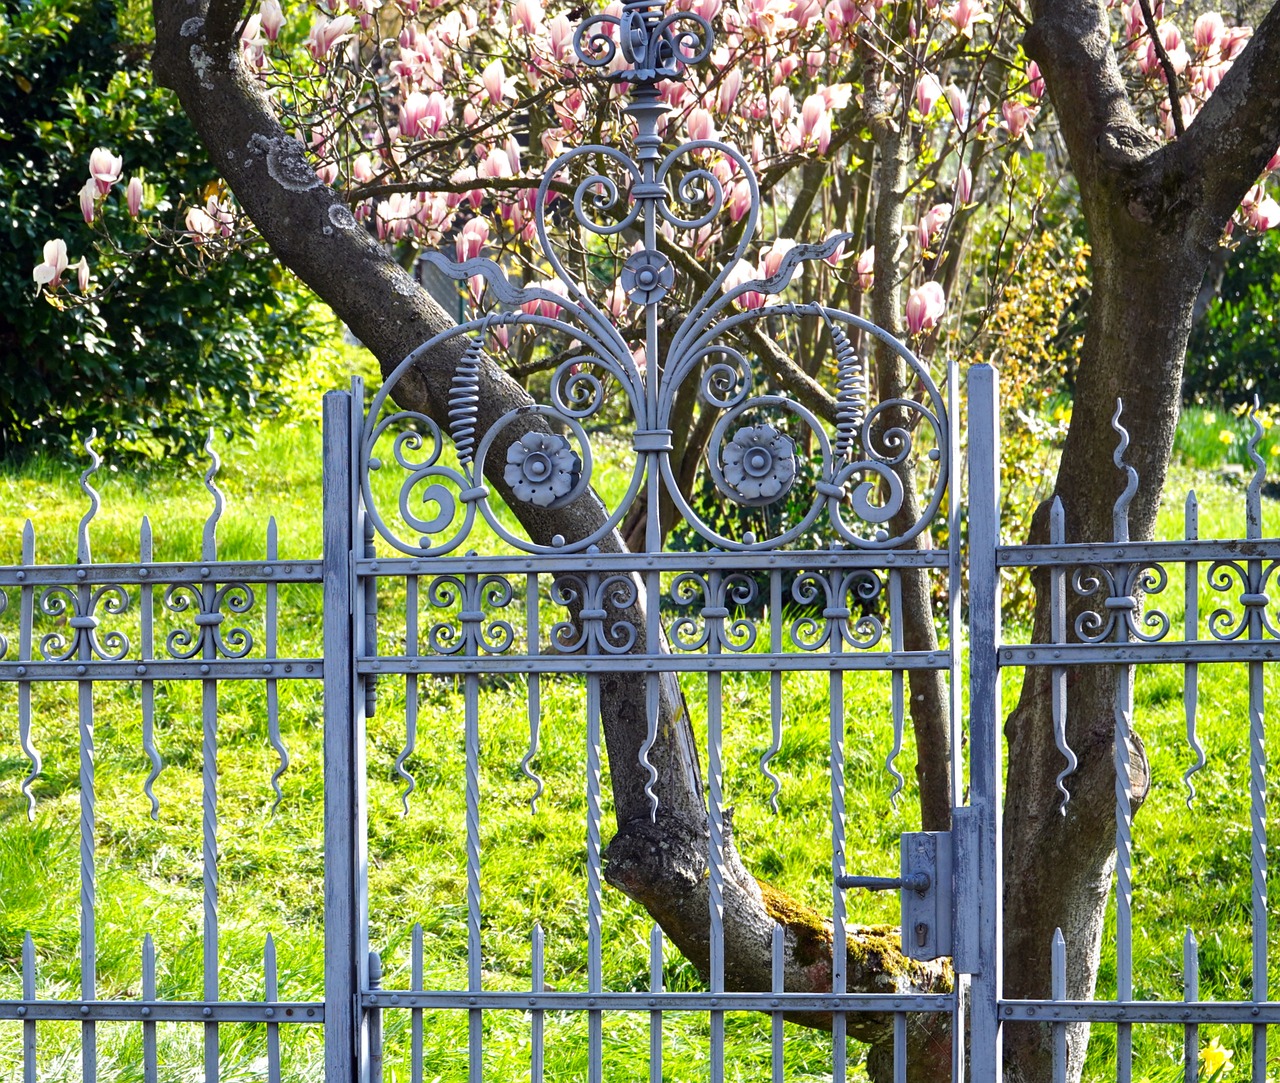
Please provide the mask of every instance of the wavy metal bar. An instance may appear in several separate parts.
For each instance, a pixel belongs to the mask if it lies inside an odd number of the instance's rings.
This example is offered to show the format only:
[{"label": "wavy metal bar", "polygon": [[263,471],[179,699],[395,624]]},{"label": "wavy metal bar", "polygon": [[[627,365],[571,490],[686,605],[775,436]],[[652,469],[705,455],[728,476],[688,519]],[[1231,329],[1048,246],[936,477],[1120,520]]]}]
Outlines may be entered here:
[{"label": "wavy metal bar", "polygon": [[[773,814],[778,815],[781,780],[770,768],[771,761],[780,752],[782,737],[782,673],[774,670],[770,675],[770,699],[771,743],[759,760],[759,767],[763,775],[773,786],[768,800]],[[770,630],[770,648],[774,653],[783,651],[782,628],[782,594],[781,573],[777,570],[770,572],[770,599],[769,608]]]},{"label": "wavy metal bar", "polygon": [[[1119,679],[1115,696],[1114,719],[1114,746],[1116,846],[1116,952],[1117,1000],[1133,999],[1132,931],[1133,863],[1132,828],[1132,786],[1130,774],[1132,751],[1130,732],[1132,713],[1132,667],[1121,665],[1119,669]],[[1117,1083],[1129,1083],[1132,1072],[1132,1025],[1120,1022],[1117,1026]]]},{"label": "wavy metal bar", "polygon": [[1111,422],[1112,429],[1119,435],[1118,444],[1113,454],[1115,466],[1126,473],[1126,484],[1115,503],[1113,511],[1113,541],[1126,543],[1130,541],[1128,515],[1129,507],[1138,490],[1139,480],[1136,470],[1131,466],[1125,463],[1123,457],[1130,443],[1129,433],[1120,422],[1123,410],[1123,400],[1117,397],[1115,410]]},{"label": "wavy metal bar", "polygon": [[100,508],[100,497],[89,481],[101,466],[102,460],[92,446],[97,434],[94,428],[90,433],[83,446],[90,459],[90,465],[81,475],[79,483],[82,493],[90,500],[90,505],[80,522],[77,535],[77,561],[81,564],[92,564],[89,534],[89,526]]},{"label": "wavy metal bar", "polygon": [[[1183,700],[1187,742],[1196,759],[1182,775],[1187,790],[1186,805],[1191,810],[1196,793],[1193,776],[1207,765],[1205,750],[1197,735],[1198,677],[1198,662],[1190,660],[1183,666],[1184,676]],[[1189,643],[1198,640],[1199,616],[1198,562],[1189,559],[1184,566],[1184,585],[1185,607],[1184,639]],[[1199,536],[1198,501],[1194,490],[1187,494],[1184,511],[1184,538],[1189,541],[1197,541]]]},{"label": "wavy metal bar", "polygon": [[[898,799],[905,785],[905,778],[895,765],[902,750],[905,725],[905,706],[904,671],[898,667],[891,671],[891,697],[893,732],[893,746],[885,762],[885,767],[894,780],[894,788],[890,796],[891,805],[896,809]],[[903,630],[901,574],[896,568],[889,571],[889,593],[891,648],[895,653],[903,650]]]},{"label": "wavy metal bar", "polygon": [[[142,717],[142,745],[151,767],[143,785],[143,791],[150,804],[150,816],[153,821],[158,820],[160,804],[153,787],[164,767],[164,762],[155,744],[154,724],[155,718],[155,696],[154,681],[145,678],[141,683]],[[142,666],[147,666],[154,658],[154,588],[150,582],[143,582],[140,587],[140,629]],[[144,565],[153,561],[153,536],[149,518],[144,516],[140,530],[140,559]]]},{"label": "wavy metal bar", "polygon": [[[709,958],[709,982],[711,993],[724,992],[725,948],[724,938],[725,846],[725,824],[723,758],[723,694],[722,675],[718,672],[707,672],[707,716],[709,828],[708,876],[710,933]],[[712,1010],[710,1018],[710,1083],[724,1083],[725,1018],[723,1012]],[[721,572],[712,571],[709,580],[710,596],[718,602],[722,585]],[[720,636],[712,634],[708,648],[710,655],[720,654]]]},{"label": "wavy metal bar", "polygon": [[[417,672],[405,673],[405,744],[394,762],[394,771],[406,783],[400,795],[403,816],[408,816],[409,798],[416,789],[416,779],[406,769],[404,765],[409,756],[415,751],[419,708],[419,689]],[[406,618],[405,651],[410,658],[419,657],[419,580],[417,576],[409,576],[405,581],[406,594],[405,609]]]},{"label": "wavy metal bar", "polygon": [[[531,767],[539,748],[541,712],[541,675],[536,672],[527,673],[527,703],[529,734],[528,748],[519,765],[523,775],[534,783],[534,792],[530,799],[530,813],[536,815],[538,802],[544,791],[544,781]],[[526,646],[530,657],[536,656],[539,650],[540,618],[539,614],[540,598],[537,572],[526,576]]]},{"label": "wavy metal bar", "polygon": [[[468,991],[474,993],[482,990],[482,921],[480,871],[479,776],[480,739],[479,728],[479,680],[473,672],[464,676],[464,717],[467,889],[467,953]],[[483,1017],[481,1009],[473,1009],[468,1012],[468,1083],[483,1083]],[[469,656],[478,652],[474,642],[469,642],[466,649]],[[466,578],[468,588],[474,588],[476,577],[470,574]]]},{"label": "wavy metal bar", "polygon": [[[846,873],[845,727],[843,674],[837,671],[830,674],[829,685],[831,828],[833,890],[832,895],[832,966],[831,991],[835,996],[846,992],[847,974],[847,937],[845,892],[838,885],[839,878]],[[833,1083],[845,1083],[847,1072],[847,1019],[843,1012],[834,1012],[832,1019],[832,1059]],[[832,636],[829,649],[834,653],[841,651],[841,636]]]},{"label": "wavy metal bar", "polygon": [[214,430],[210,428],[204,447],[210,463],[204,477],[204,486],[213,499],[213,508],[205,523],[202,538],[202,559],[208,561],[217,560],[217,549],[216,530],[225,507],[225,500],[215,481],[221,466],[221,460],[214,447]]},{"label": "wavy metal bar", "polygon": [[[30,765],[30,770],[20,784],[20,789],[27,802],[27,819],[34,822],[36,802],[32,787],[42,771],[42,758],[33,741],[31,730],[31,686],[29,681],[18,680],[18,725],[20,746]],[[20,596],[19,631],[19,661],[31,661],[34,615],[34,587],[22,586]],[[27,519],[22,534],[22,562],[25,567],[31,566],[35,559],[35,537],[32,521]]]},{"label": "wavy metal bar", "polygon": [[[290,765],[290,758],[280,732],[279,719],[278,682],[274,677],[266,680],[266,688],[269,741],[278,757],[278,763],[269,780],[275,797],[269,813],[274,816],[283,799],[283,795],[280,780]],[[265,641],[266,658],[273,662],[278,656],[278,587],[273,578],[266,584]],[[266,556],[269,572],[278,560],[278,531],[275,517],[271,516],[268,521],[266,543]]]},{"label": "wavy metal bar", "polygon": [[[1054,666],[1051,672],[1052,692],[1052,709],[1055,746],[1066,762],[1056,779],[1056,784],[1061,796],[1059,811],[1065,817],[1070,795],[1064,781],[1078,769],[1078,759],[1068,743],[1066,731],[1067,707],[1066,685],[1067,681],[1066,667]],[[1051,638],[1055,644],[1066,644],[1066,573],[1064,568],[1055,567],[1050,570],[1051,588],[1050,592]],[[1062,544],[1065,540],[1065,514],[1061,499],[1055,496],[1050,513],[1050,544]]]}]

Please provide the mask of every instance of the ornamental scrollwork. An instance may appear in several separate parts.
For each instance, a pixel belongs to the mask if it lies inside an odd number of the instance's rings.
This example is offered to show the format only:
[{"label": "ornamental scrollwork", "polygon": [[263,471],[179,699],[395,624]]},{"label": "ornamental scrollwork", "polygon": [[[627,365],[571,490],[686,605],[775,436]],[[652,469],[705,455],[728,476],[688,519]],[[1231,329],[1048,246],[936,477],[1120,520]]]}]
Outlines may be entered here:
[{"label": "ornamental scrollwork", "polygon": [[1167,636],[1171,620],[1161,609],[1143,607],[1143,598],[1164,592],[1169,576],[1160,564],[1136,563],[1120,565],[1090,565],[1073,569],[1070,581],[1072,590],[1079,598],[1094,599],[1101,609],[1088,608],[1077,614],[1073,629],[1082,643],[1098,643],[1111,639],[1131,637],[1143,642],[1156,642]]},{"label": "ornamental scrollwork", "polygon": [[255,605],[255,596],[251,587],[243,583],[229,583],[214,587],[188,583],[176,583],[167,587],[161,597],[164,610],[179,616],[190,616],[194,628],[180,627],[170,630],[165,639],[166,652],[174,659],[185,660],[201,656],[238,659],[246,657],[253,648],[253,636],[244,626],[223,629],[228,616],[240,617],[250,612]]},{"label": "ornamental scrollwork", "polygon": [[879,645],[884,637],[885,627],[881,617],[869,609],[882,595],[883,581],[876,573],[863,570],[841,573],[802,572],[793,582],[791,592],[793,601],[808,612],[792,621],[789,628],[790,641],[802,651],[814,651],[837,643],[855,650],[870,650]]},{"label": "ornamental scrollwork", "polygon": [[671,622],[668,631],[673,648],[683,651],[712,651],[745,652],[754,649],[758,638],[757,625],[742,611],[756,604],[759,592],[756,581],[747,574],[695,573],[681,572],[671,582],[667,595],[678,608],[694,612],[683,613]]},{"label": "ornamental scrollwork", "polygon": [[428,605],[435,610],[457,610],[452,619],[434,621],[427,629],[427,641],[432,652],[443,655],[501,654],[511,649],[516,637],[515,628],[509,620],[492,613],[510,606],[515,596],[511,582],[503,575],[458,576],[448,575],[433,577],[424,593]]},{"label": "ornamental scrollwork", "polygon": [[55,585],[42,590],[37,604],[41,614],[59,623],[62,627],[42,635],[37,648],[45,661],[58,662],[75,658],[117,661],[125,657],[130,650],[130,641],[126,634],[116,629],[100,634],[101,614],[119,616],[130,609],[130,597],[123,587],[113,584],[94,588]]},{"label": "ornamental scrollwork", "polygon": [[561,653],[624,654],[631,650],[637,639],[637,628],[634,622],[619,614],[636,606],[639,594],[635,580],[627,574],[601,575],[597,573],[582,574],[564,574],[556,577],[551,586],[550,597],[555,604],[570,610],[571,616],[552,625],[550,632],[552,646]]}]

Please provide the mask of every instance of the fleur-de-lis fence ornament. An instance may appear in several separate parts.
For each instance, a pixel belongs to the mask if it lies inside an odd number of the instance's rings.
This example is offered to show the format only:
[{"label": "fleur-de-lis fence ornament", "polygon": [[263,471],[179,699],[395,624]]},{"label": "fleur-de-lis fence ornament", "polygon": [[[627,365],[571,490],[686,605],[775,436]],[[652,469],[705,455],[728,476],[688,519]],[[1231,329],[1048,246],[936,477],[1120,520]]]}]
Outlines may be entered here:
[{"label": "fleur-de-lis fence ornament", "polygon": [[210,592],[195,584],[178,583],[168,587],[162,597],[162,604],[169,612],[181,615],[190,614],[194,628],[179,627],[169,632],[166,638],[166,649],[173,659],[190,659],[205,653],[218,657],[236,659],[245,657],[253,647],[253,638],[247,629],[240,627],[222,630],[228,615],[242,616],[253,609],[255,601],[254,592],[247,584],[227,583]]},{"label": "fleur-de-lis fence ornament", "polygon": [[[750,160],[735,148],[711,138],[667,144],[660,81],[677,81],[713,51],[711,23],[690,11],[663,12],[652,0],[632,0],[620,13],[590,16],[572,39],[580,63],[625,86],[624,112],[632,123],[629,147],[588,144],[567,150],[546,167],[533,200],[532,224],[551,283],[518,285],[491,259],[479,257],[456,263],[435,252],[424,257],[450,279],[482,281],[490,311],[431,338],[401,361],[376,394],[361,432],[362,497],[379,536],[396,549],[414,557],[451,553],[468,539],[479,517],[504,544],[524,552],[581,552],[601,544],[622,522],[648,480],[664,488],[678,512],[707,545],[730,551],[784,547],[805,535],[822,517],[833,542],[862,550],[903,545],[924,530],[942,505],[948,481],[948,419],[944,398],[922,363],[896,338],[853,313],[782,296],[805,265],[837,255],[850,236],[789,247],[770,276],[744,280],[735,271],[759,242],[760,191]],[[675,408],[694,391],[711,431],[704,454],[710,479],[728,501],[753,508],[787,500],[787,513],[766,537],[708,523],[682,494],[672,459],[674,429],[688,423]],[[535,542],[512,524],[490,486],[500,486],[507,504],[553,510],[593,496],[592,429],[616,432],[621,409],[634,453],[620,485],[611,480],[606,510],[583,535]],[[750,344],[765,339],[785,349],[786,327],[802,324],[824,337],[837,386],[831,424],[776,389],[773,370]],[[514,407],[479,429],[481,386],[490,351],[525,332],[554,360],[546,401]],[[568,269],[555,235],[569,229],[594,251],[610,250],[625,298],[642,309],[638,325],[625,329]],[[682,280],[676,255],[728,213],[727,186],[749,196],[732,251],[704,286]],[[420,412],[393,408],[391,397],[400,381],[427,355],[455,357],[444,426]],[[900,396],[877,401],[858,346],[875,340],[900,358],[911,385]],[[924,504],[912,522],[903,522],[904,476],[915,469],[927,475]],[[446,455],[446,436],[452,440],[456,461]]]},{"label": "fleur-de-lis fence ornament", "polygon": [[503,653],[511,647],[515,638],[514,626],[507,620],[492,616],[491,611],[503,609],[512,603],[514,593],[511,582],[505,576],[495,575],[439,576],[432,579],[427,590],[427,602],[434,610],[458,609],[456,620],[443,620],[433,623],[426,634],[432,652],[447,655],[456,654]]}]

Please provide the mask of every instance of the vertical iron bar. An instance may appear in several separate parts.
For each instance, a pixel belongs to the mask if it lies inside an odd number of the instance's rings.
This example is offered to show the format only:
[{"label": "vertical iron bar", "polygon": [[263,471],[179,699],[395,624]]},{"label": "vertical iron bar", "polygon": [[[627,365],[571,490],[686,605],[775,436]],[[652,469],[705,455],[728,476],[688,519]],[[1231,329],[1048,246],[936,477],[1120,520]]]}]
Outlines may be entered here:
[{"label": "vertical iron bar", "polygon": [[[282,800],[281,778],[289,765],[289,756],[280,734],[279,719],[278,683],[273,675],[266,680],[266,698],[269,741],[278,757],[278,765],[274,770],[270,780],[274,795],[271,813],[273,817]],[[265,590],[265,653],[273,674],[275,670],[274,662],[278,657],[278,588],[274,579],[268,579]],[[267,527],[266,546],[267,571],[273,575],[278,556],[278,530],[275,516],[270,516]]]},{"label": "vertical iron bar", "polygon": [[[1051,996],[1054,1001],[1066,1000],[1066,953],[1065,940],[1060,928],[1056,928],[1051,941]],[[1056,1021],[1052,1024],[1053,1060],[1052,1068],[1053,1076],[1053,1083],[1066,1083],[1067,1059],[1066,1025]]]},{"label": "vertical iron bar", "polygon": [[[783,1014],[780,1010],[771,1013],[771,1083],[783,1083],[784,1055],[784,1025]],[[776,994],[785,992],[785,975],[784,932],[781,924],[775,922],[771,939],[771,991]]]},{"label": "vertical iron bar", "polygon": [[[1196,759],[1183,775],[1187,791],[1187,804],[1190,809],[1195,793],[1192,776],[1206,764],[1205,752],[1196,732],[1198,699],[1198,665],[1194,660],[1184,663],[1184,690],[1183,694],[1187,741]],[[1184,566],[1185,608],[1184,638],[1188,643],[1199,639],[1198,562],[1188,561]],[[1187,497],[1184,514],[1185,538],[1190,541],[1198,539],[1198,503],[1195,491],[1190,491]]]},{"label": "vertical iron bar", "polygon": [[[394,770],[405,783],[401,793],[402,815],[408,815],[409,799],[416,789],[416,781],[405,767],[405,762],[415,751],[419,711],[419,679],[414,671],[405,674],[405,744],[394,765]],[[419,576],[409,574],[405,581],[405,653],[411,659],[419,656]]]},{"label": "vertical iron bar", "polygon": [[[544,1019],[544,1010],[535,1008],[531,1013],[531,1060],[530,1083],[542,1083],[544,1075],[545,1044]],[[540,996],[544,990],[545,980],[545,953],[544,934],[540,924],[535,923],[532,930],[531,947],[531,992],[536,996]]]},{"label": "vertical iron bar", "polygon": [[[1056,784],[1061,796],[1059,812],[1065,816],[1070,793],[1064,781],[1076,770],[1078,761],[1067,740],[1067,674],[1065,666],[1053,666],[1051,672],[1051,706],[1055,744],[1066,762],[1057,777]],[[1052,566],[1050,573],[1051,640],[1056,645],[1065,645],[1067,641],[1066,622],[1066,569],[1059,566]],[[1057,546],[1065,544],[1065,515],[1061,500],[1056,496],[1051,506],[1050,519],[1050,545]]]},{"label": "vertical iron bar", "polygon": [[[36,964],[34,944],[29,931],[24,936],[22,956],[22,999],[29,1003],[35,1000]],[[34,1019],[26,1019],[23,1023],[23,1083],[36,1083],[36,1056],[37,1046],[36,1023]]]},{"label": "vertical iron bar", "polygon": [[[421,1008],[415,1006],[411,1011],[411,1083],[423,1083],[423,1013]],[[416,992],[424,990],[424,955],[423,930],[420,923],[415,923],[412,930],[411,945],[411,989]]]},{"label": "vertical iron bar", "polygon": [[[707,673],[708,779],[709,818],[710,992],[715,995],[724,992],[724,890],[725,886],[723,762],[722,674],[714,669]],[[710,1083],[724,1083],[725,1012],[713,1008],[710,1014]],[[724,618],[704,618],[710,626],[707,646],[708,656],[719,656]],[[710,605],[718,606],[722,575],[713,570],[708,577],[706,598]]]},{"label": "vertical iron bar", "polygon": [[[1132,798],[1131,767],[1132,668],[1122,664],[1118,669],[1118,682],[1115,697],[1114,759],[1116,807],[1116,940],[1117,1001],[1126,1002],[1133,999],[1132,954]],[[1129,1083],[1132,1072],[1132,1023],[1118,1022],[1117,1027],[1117,1083]]]},{"label": "vertical iron bar", "polygon": [[[587,733],[586,762],[588,937],[588,991],[596,996],[603,991],[602,976],[601,833],[601,755],[600,681],[597,674],[587,675]],[[602,1013],[599,1009],[588,1009],[588,1083],[601,1083],[603,1067]],[[596,597],[597,577],[594,573],[589,578],[590,585],[589,596]]]},{"label": "vertical iron bar", "polygon": [[[771,744],[759,761],[761,770],[773,787],[769,800],[772,813],[777,816],[779,808],[780,780],[770,767],[771,761],[780,752],[782,737],[782,672],[775,668],[770,673],[770,704]],[[769,620],[770,626],[770,649],[773,654],[783,653],[782,603],[782,584],[780,571],[772,570],[769,577],[770,585]]]},{"label": "vertical iron bar", "polygon": [[1002,768],[1000,675],[997,654],[1000,638],[1000,585],[996,559],[1000,517],[998,391],[995,370],[988,364],[975,364],[969,371],[969,404],[970,696],[970,803],[978,812],[980,826],[978,884],[979,899],[958,900],[958,905],[978,914],[978,970],[970,985],[970,1073],[976,1082],[1002,1079],[1002,1037],[998,1005],[1002,994],[1001,831],[1000,809]]},{"label": "vertical iron bar", "polygon": [[[650,1049],[649,1058],[649,1083],[663,1083],[663,1066],[662,1011],[655,1009],[649,1012]],[[649,941],[650,953],[650,991],[655,994],[664,992],[663,958],[663,934],[659,925],[655,924],[651,928]]]},{"label": "vertical iron bar", "polygon": [[[264,998],[267,1003],[279,1002],[277,958],[273,936],[268,932],[264,947]],[[279,1023],[269,1021],[266,1026],[268,1083],[281,1083],[281,1063],[279,1029]]]},{"label": "vertical iron bar", "polygon": [[[1267,835],[1264,665],[1261,660],[1250,660],[1249,665],[1250,776],[1252,935],[1252,976],[1251,999],[1256,1005],[1268,1001],[1268,874]],[[1265,465],[1259,465],[1258,473],[1247,492],[1246,536],[1251,542],[1262,538],[1261,506],[1261,485],[1265,477]],[[1262,1083],[1267,1079],[1267,1026],[1263,1022],[1252,1026],[1252,1080]],[[1263,612],[1261,606],[1249,605],[1248,610],[1248,638],[1255,645],[1263,640]],[[1261,560],[1248,560],[1249,591],[1256,597],[1263,596],[1263,565]],[[1256,438],[1250,444],[1256,459]]]},{"label": "vertical iron bar", "polygon": [[[845,804],[845,735],[843,671],[837,667],[829,675],[831,822],[832,858],[832,872],[835,884],[845,873],[845,841],[846,837]],[[846,992],[847,935],[844,891],[838,886],[834,886],[833,901],[832,994],[838,996]],[[847,1018],[842,1010],[836,1009],[832,1014],[833,1083],[844,1083],[847,1069]],[[833,619],[829,644],[830,651],[839,654],[843,644],[841,630]]]},{"label": "vertical iron bar", "polygon": [[[464,678],[464,719],[467,881],[468,991],[474,994],[482,990],[481,904],[479,797],[479,679],[475,673],[467,673]],[[483,1021],[481,1008],[471,1008],[468,1012],[468,1051],[470,1083],[483,1083]],[[465,584],[465,598],[474,597],[477,589],[477,579],[474,573],[467,573]],[[474,657],[477,651],[473,636],[467,636],[467,655]]]},{"label": "vertical iron bar", "polygon": [[353,446],[353,394],[333,390],[323,399],[324,573],[324,799],[325,895],[325,1083],[351,1083],[356,1073],[356,1014],[357,986],[355,888],[357,875],[355,838],[357,809],[354,739],[354,647],[352,635],[352,548],[353,494],[351,458],[360,454]]},{"label": "vertical iron bar", "polygon": [[[953,807],[962,805],[964,791],[964,751],[966,744],[963,721],[962,684],[964,641],[962,602],[962,487],[959,476],[961,458],[959,364],[954,357],[948,361],[947,373],[949,490],[948,495],[948,698],[951,759],[951,790]],[[967,1060],[966,1023],[968,976],[957,972],[954,977],[954,1006],[952,1020],[952,1047],[953,1083],[964,1083]]]},{"label": "vertical iron bar", "polygon": [[[219,943],[217,839],[218,815],[217,764],[219,696],[217,679],[207,678],[202,681],[202,752],[203,980],[203,996],[206,1003],[219,1000]],[[202,544],[201,561],[211,563],[217,560],[216,524],[222,509],[222,499],[212,484],[219,465],[215,454],[205,484],[215,496],[215,510],[206,524]],[[213,1021],[204,1023],[204,1074],[206,1083],[217,1083],[220,1077],[218,1023]],[[212,614],[216,608],[217,586],[209,576],[201,587],[203,613]],[[216,643],[212,628],[203,629],[201,657],[208,663],[217,658]],[[210,569],[207,565],[201,575],[208,575]]]},{"label": "vertical iron bar", "polygon": [[[896,765],[902,750],[905,725],[905,704],[904,671],[895,667],[891,672],[891,699],[893,734],[893,745],[884,765],[894,781],[894,786],[890,799],[894,808],[906,781]],[[889,613],[891,650],[896,653],[904,651],[901,573],[896,569],[891,569],[888,574],[889,584]]]},{"label": "vertical iron bar", "polygon": [[907,1083],[907,1016],[905,1012],[895,1012],[893,1019],[893,1075],[894,1083]]},{"label": "vertical iron bar", "polygon": [[[78,680],[77,685],[79,728],[80,840],[80,881],[81,999],[88,1001],[96,999],[96,795],[93,685],[91,680]],[[82,1022],[82,1071],[84,1083],[95,1083],[97,1071],[96,1025],[91,1019]],[[93,508],[82,521],[79,534],[78,563],[85,566],[92,562],[88,534],[88,523],[97,507],[97,495],[92,493]],[[90,616],[92,593],[88,584],[77,587],[77,613]],[[92,660],[92,648],[88,635],[80,632],[77,658],[82,664]]]},{"label": "vertical iron bar", "polygon": [[[158,1083],[158,1058],[156,1024],[151,1020],[144,1020],[142,1025],[143,1035],[143,1059],[144,1083]],[[149,933],[144,936],[142,956],[142,998],[144,1002],[151,1003],[157,999],[155,951],[153,939]]]},{"label": "vertical iron bar", "polygon": [[[155,693],[153,680],[145,679],[141,682],[142,720],[142,743],[150,764],[150,771],[143,785],[144,792],[150,803],[150,817],[158,821],[159,803],[154,793],[154,784],[164,766],[155,744],[154,725]],[[154,593],[151,583],[145,582],[140,585],[140,646],[142,663],[144,667],[154,659]],[[140,534],[140,560],[145,566],[153,560],[153,537],[149,518],[143,517]]]},{"label": "vertical iron bar", "polygon": [[[382,1008],[375,1004],[367,1010],[365,1024],[367,1047],[367,1073],[368,1083],[383,1083]],[[372,950],[368,955],[367,970],[370,1001],[374,1002],[382,987],[382,964],[380,954]]]},{"label": "vertical iron bar", "polygon": [[[1183,946],[1183,956],[1184,1002],[1193,1003],[1199,1000],[1199,971],[1198,944],[1189,926],[1185,934]],[[1199,1038],[1199,1027],[1195,1022],[1184,1025],[1184,1074],[1183,1083],[1197,1083],[1198,1073]]]},{"label": "vertical iron bar", "polygon": [[[531,672],[527,676],[527,702],[529,737],[528,749],[521,763],[521,770],[534,784],[534,792],[530,799],[530,812],[535,815],[538,802],[544,790],[543,779],[533,770],[532,760],[538,753],[540,738],[541,700],[541,678],[539,673]],[[527,652],[530,657],[538,655],[540,648],[540,601],[538,575],[534,572],[526,575],[526,628]]]},{"label": "vertical iron bar", "polygon": [[[31,729],[31,685],[29,680],[18,680],[18,721],[20,745],[29,762],[30,770],[21,783],[21,789],[27,801],[27,819],[33,822],[35,815],[35,800],[31,788],[40,773],[42,764],[40,755],[32,742]],[[34,617],[34,587],[24,584],[20,593],[19,638],[19,662],[31,661]],[[35,559],[35,537],[32,520],[26,519],[22,533],[22,565],[33,566]]]}]

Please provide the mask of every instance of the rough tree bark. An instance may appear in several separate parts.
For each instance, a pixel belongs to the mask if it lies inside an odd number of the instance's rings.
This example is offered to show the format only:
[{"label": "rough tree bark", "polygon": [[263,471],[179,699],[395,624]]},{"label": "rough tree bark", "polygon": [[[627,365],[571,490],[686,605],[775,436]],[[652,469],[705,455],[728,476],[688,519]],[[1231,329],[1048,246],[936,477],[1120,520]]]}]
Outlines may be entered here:
[{"label": "rough tree bark", "polygon": [[[1089,319],[1077,373],[1073,413],[1054,490],[1064,503],[1067,542],[1110,539],[1113,503],[1123,483],[1111,460],[1116,438],[1109,424],[1118,398],[1124,399],[1123,423],[1133,437],[1126,458],[1142,481],[1130,513],[1133,539],[1150,539],[1173,444],[1187,340],[1197,293],[1229,218],[1280,142],[1280,7],[1273,7],[1257,27],[1251,42],[1184,136],[1162,145],[1142,127],[1126,94],[1103,0],[1034,0],[1025,46],[1044,74],[1079,187],[1093,254]],[[1054,780],[1062,762],[1053,745],[1048,672],[1028,669],[1019,702],[1006,722],[1009,767],[1004,818],[1006,996],[1048,997],[1050,936],[1060,926],[1068,944],[1067,997],[1088,998],[1094,990],[1104,911],[1114,860],[1113,698],[1116,679],[1111,667],[1082,667],[1068,677],[1068,741],[1080,760],[1066,817],[1059,814]],[[1011,1027],[1005,1035],[1007,1079],[1049,1080],[1050,1040],[1047,1027]],[[1080,1027],[1070,1034],[1070,1080],[1079,1077],[1088,1029]],[[1038,593],[1035,637],[1048,639],[1048,592]],[[1145,791],[1147,767],[1139,742],[1131,771],[1137,795]],[[1047,541],[1047,504],[1033,522],[1032,541]]]},{"label": "rough tree bark", "polygon": [[[341,198],[319,181],[299,142],[287,133],[241,59],[238,37],[244,10],[241,0],[153,0],[155,78],[175,91],[216,166],[279,260],[322,297],[390,372],[409,353],[452,324],[446,314],[356,221]],[[608,849],[606,878],[649,910],[678,948],[705,973],[708,964],[707,813],[692,730],[675,675],[664,675],[658,742],[648,756],[658,771],[659,818],[653,825],[636,758],[647,734],[643,677],[612,673],[601,677],[602,712],[618,830]],[[770,939],[775,921],[786,931],[786,985],[790,991],[829,992],[832,933],[826,919],[751,876],[738,855],[729,834],[726,841],[726,984],[730,990],[767,990],[770,986]],[[951,980],[946,965],[919,965],[904,959],[886,929],[850,929],[849,986],[851,991],[939,990]],[[581,538],[603,523],[606,511],[592,495],[554,512],[512,498],[501,469],[509,442],[546,422],[535,414],[505,429],[487,460],[493,468],[485,481],[518,512],[529,537],[546,545],[555,534]],[[396,386],[396,402],[446,423],[449,383],[465,343],[459,338],[423,358]],[[506,412],[531,402],[523,389],[487,357],[482,363],[477,430],[484,433]],[[913,1079],[948,1078],[950,1047],[945,1022],[912,1028]],[[852,1016],[849,1033],[880,1048],[873,1059],[882,1075],[890,1059],[892,1018]],[[643,609],[638,605],[613,615],[635,625],[638,651],[645,651]],[[600,548],[623,551],[616,532]],[[817,1026],[829,1025],[829,1019],[809,1016],[798,1021]]]}]

